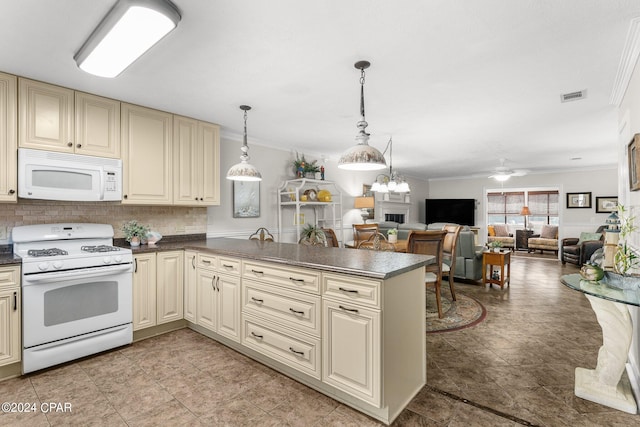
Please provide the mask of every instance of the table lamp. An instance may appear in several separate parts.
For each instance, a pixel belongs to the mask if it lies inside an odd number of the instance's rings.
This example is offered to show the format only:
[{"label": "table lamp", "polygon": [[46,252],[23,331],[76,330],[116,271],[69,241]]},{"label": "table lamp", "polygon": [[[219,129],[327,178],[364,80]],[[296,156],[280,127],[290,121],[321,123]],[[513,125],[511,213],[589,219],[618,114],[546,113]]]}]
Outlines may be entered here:
[{"label": "table lamp", "polygon": [[523,215],[524,217],[524,229],[527,230],[528,230],[527,219],[528,216],[532,214],[527,206],[523,206],[522,211],[521,209],[520,215]]},{"label": "table lamp", "polygon": [[363,196],[361,197],[355,197],[354,202],[354,207],[357,209],[361,209],[361,215],[363,219],[363,223],[366,223],[366,219],[368,219],[369,215],[368,209],[374,208],[375,204],[375,199],[372,197]]}]

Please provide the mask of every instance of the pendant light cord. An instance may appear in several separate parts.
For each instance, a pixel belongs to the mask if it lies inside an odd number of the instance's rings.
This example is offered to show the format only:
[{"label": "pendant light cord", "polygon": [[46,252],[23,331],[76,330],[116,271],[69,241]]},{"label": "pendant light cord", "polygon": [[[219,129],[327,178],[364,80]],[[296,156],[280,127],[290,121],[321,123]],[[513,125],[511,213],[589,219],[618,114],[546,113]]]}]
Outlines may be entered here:
[{"label": "pendant light cord", "polygon": [[361,68],[361,73],[360,82],[361,86],[360,103],[360,113],[363,121],[365,121],[365,114],[364,97],[364,93],[365,73],[364,68]]}]

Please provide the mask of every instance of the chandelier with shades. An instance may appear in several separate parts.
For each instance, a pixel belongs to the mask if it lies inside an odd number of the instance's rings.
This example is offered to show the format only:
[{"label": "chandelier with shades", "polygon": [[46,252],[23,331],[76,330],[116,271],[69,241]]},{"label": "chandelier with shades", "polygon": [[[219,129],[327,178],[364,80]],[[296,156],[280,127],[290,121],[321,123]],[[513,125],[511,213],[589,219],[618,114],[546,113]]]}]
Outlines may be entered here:
[{"label": "chandelier with shades", "polygon": [[390,192],[403,193],[410,192],[410,188],[404,177],[392,169],[392,139],[391,137],[383,153],[383,156],[389,150],[389,175],[383,174],[379,174],[371,187],[371,191],[375,192],[386,193]]}]

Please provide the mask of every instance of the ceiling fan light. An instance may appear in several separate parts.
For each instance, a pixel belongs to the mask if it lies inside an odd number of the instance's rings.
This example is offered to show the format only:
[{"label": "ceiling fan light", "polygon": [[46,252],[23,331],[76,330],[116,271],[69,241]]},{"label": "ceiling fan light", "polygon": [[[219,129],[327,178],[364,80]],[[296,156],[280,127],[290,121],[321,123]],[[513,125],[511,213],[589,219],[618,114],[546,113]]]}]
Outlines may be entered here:
[{"label": "ceiling fan light", "polygon": [[494,175],[493,178],[498,181],[502,182],[507,181],[510,177],[510,175],[504,174],[497,174],[499,175]]},{"label": "ceiling fan light", "polygon": [[176,27],[181,18],[178,8],[167,0],[119,0],[103,19],[76,54],[74,58],[80,69],[88,73],[102,77],[111,78],[118,76],[125,69]]}]

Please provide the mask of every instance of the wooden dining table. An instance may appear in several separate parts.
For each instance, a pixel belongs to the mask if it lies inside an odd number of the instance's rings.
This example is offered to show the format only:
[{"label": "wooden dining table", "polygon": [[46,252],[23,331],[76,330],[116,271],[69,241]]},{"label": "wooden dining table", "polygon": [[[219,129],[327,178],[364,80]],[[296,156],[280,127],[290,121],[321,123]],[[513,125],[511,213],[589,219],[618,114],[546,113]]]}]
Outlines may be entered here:
[{"label": "wooden dining table", "polygon": [[[397,241],[393,243],[395,247],[395,251],[398,252],[405,253],[407,252],[407,248],[408,240],[404,239],[406,240],[397,240]],[[345,248],[351,248],[355,249],[357,248],[357,244],[353,241],[349,241],[345,242]]]}]

